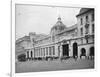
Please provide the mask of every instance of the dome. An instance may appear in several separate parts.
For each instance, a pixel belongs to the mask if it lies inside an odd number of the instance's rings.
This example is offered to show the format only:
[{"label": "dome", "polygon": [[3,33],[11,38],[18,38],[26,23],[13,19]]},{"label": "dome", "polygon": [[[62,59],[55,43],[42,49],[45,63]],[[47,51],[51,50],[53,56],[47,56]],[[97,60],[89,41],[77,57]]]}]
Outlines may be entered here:
[{"label": "dome", "polygon": [[56,23],[51,29],[51,33],[55,34],[60,32],[66,29],[66,27],[62,22],[60,17],[58,17],[58,21]]}]

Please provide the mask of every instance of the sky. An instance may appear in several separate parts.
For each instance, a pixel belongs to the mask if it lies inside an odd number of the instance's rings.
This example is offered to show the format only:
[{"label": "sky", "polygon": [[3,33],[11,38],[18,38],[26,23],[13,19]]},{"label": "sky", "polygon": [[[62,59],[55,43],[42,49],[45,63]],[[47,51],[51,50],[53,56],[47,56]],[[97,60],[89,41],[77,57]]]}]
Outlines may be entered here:
[{"label": "sky", "polygon": [[77,23],[77,20],[76,15],[79,13],[80,9],[81,8],[77,8],[65,7],[67,8],[63,7],[59,7],[43,6],[29,5],[25,5],[17,4],[15,10],[16,15],[15,17],[16,33],[16,39],[17,39],[29,34],[29,32],[36,32],[36,34],[49,34],[52,27],[56,24],[57,20],[57,19],[60,15],[62,22],[67,26],[65,27],[69,27]]}]

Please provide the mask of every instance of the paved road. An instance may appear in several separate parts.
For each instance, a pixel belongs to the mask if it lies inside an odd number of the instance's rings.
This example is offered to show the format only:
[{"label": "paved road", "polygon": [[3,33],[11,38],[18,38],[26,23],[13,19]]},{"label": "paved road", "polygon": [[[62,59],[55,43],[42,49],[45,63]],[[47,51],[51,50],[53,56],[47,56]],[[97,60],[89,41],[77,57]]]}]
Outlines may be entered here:
[{"label": "paved road", "polygon": [[64,70],[79,69],[85,69],[94,68],[94,60],[90,60],[84,59],[80,60],[80,59],[76,61],[73,59],[67,59],[69,60],[64,60],[61,62],[60,60],[52,61],[34,61],[20,62],[16,63],[15,67],[16,66],[15,70],[16,68],[15,72],[16,70],[16,73],[33,72],[48,71]]}]

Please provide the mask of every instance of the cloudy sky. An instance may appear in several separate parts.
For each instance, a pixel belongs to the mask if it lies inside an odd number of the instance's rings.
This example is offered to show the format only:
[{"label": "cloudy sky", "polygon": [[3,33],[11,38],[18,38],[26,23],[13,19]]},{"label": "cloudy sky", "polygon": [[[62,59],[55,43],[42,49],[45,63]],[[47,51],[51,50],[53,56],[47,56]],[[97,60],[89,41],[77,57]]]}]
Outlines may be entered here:
[{"label": "cloudy sky", "polygon": [[17,4],[15,9],[16,11],[16,39],[17,39],[26,35],[28,35],[29,32],[36,32],[37,34],[41,34],[41,33],[45,34],[49,34],[50,32],[50,30],[57,21],[57,18],[60,16],[62,20],[63,23],[68,27],[74,25],[76,23],[77,23],[76,15],[79,13],[80,8],[73,8],[69,7],[71,8],[67,7],[66,8],[64,7],[52,7],[44,6],[28,5],[21,5]]}]

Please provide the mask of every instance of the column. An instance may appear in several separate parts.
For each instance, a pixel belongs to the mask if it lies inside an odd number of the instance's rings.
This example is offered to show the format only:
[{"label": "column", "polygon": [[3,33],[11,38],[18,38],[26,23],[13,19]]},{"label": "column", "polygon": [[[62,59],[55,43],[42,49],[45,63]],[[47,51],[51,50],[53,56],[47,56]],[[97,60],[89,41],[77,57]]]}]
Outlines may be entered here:
[{"label": "column", "polygon": [[39,49],[39,58],[40,56],[40,47]]},{"label": "column", "polygon": [[33,55],[33,59],[34,57],[34,49],[32,49]]},{"label": "column", "polygon": [[60,59],[63,55],[63,52],[62,45],[60,45]]}]

